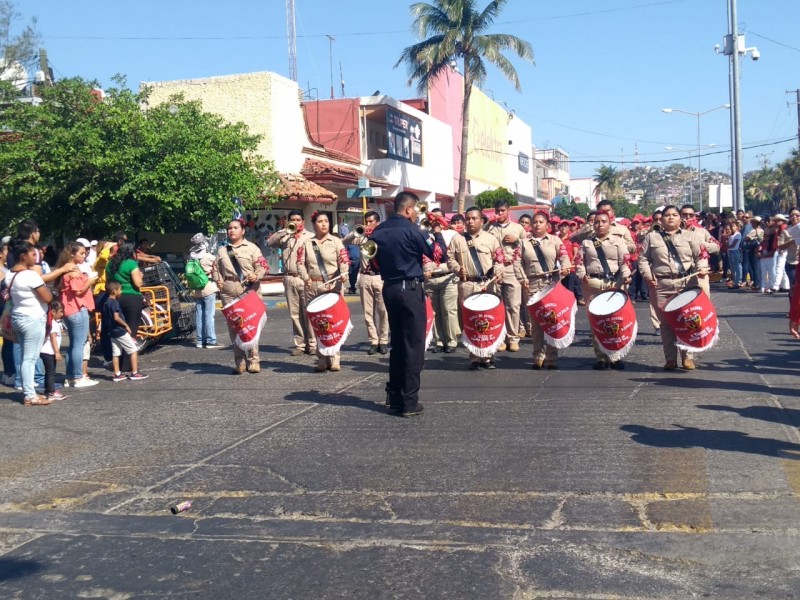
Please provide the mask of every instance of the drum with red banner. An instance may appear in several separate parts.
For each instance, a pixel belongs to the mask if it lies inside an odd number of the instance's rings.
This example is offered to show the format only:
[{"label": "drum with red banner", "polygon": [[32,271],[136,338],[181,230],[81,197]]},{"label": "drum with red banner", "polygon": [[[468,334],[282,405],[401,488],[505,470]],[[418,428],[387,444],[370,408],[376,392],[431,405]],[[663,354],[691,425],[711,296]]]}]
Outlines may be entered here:
[{"label": "drum with red banner", "polygon": [[429,347],[431,342],[433,338],[433,328],[435,316],[432,305],[431,297],[427,296],[425,297],[426,317],[425,344],[425,350]]},{"label": "drum with red banner", "polygon": [[489,358],[495,354],[499,346],[506,339],[505,314],[505,308],[501,299],[496,295],[482,292],[470,295],[464,301],[462,305],[462,317],[463,325],[462,342],[472,355],[483,358]]},{"label": "drum with red banner", "polygon": [[527,306],[531,318],[542,328],[546,343],[551,346],[561,349],[568,347],[574,341],[575,329],[575,317],[577,306],[575,295],[564,287],[559,281],[558,281],[532,295]]},{"label": "drum with red banner", "polygon": [[707,350],[714,346],[718,340],[719,332],[717,317],[715,309],[710,299],[701,288],[693,287],[685,290],[672,297],[663,307],[665,318],[677,337],[677,346],[680,350],[697,353]]},{"label": "drum with red banner", "polygon": [[345,301],[341,294],[334,292],[329,292],[318,295],[308,303],[307,313],[316,338],[319,353],[324,356],[333,356],[340,351],[341,347],[346,340],[353,328],[350,318],[349,310]]},{"label": "drum with red banner", "polygon": [[587,316],[594,335],[603,353],[618,360],[626,356],[635,343],[638,331],[635,309],[628,295],[618,290],[610,290],[598,294],[587,304]]},{"label": "drum with red banner", "polygon": [[222,312],[228,323],[236,333],[235,344],[241,349],[246,352],[258,346],[261,332],[267,320],[266,307],[260,295],[254,291],[250,291],[240,298],[223,307]]}]

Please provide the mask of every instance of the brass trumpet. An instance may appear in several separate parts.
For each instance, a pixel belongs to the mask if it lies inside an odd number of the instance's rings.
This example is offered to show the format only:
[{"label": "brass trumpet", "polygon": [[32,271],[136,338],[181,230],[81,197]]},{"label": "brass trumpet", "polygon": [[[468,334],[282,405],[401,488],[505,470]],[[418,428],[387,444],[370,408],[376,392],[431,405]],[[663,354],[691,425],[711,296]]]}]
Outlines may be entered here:
[{"label": "brass trumpet", "polygon": [[424,202],[421,201],[417,203],[416,208],[419,214],[422,215],[426,214],[428,211],[428,204]]},{"label": "brass trumpet", "polygon": [[431,225],[432,224],[430,219],[425,218],[421,220],[419,224],[420,228],[427,230],[430,229]]},{"label": "brass trumpet", "polygon": [[297,226],[294,222],[290,222],[286,225],[285,229],[288,234],[292,235],[296,233],[297,231]]},{"label": "brass trumpet", "polygon": [[661,231],[661,227],[660,224],[656,223],[654,223],[651,228],[651,231],[655,232],[659,232]]},{"label": "brass trumpet", "polygon": [[363,236],[365,235],[366,229],[364,225],[355,225],[354,230],[355,234],[359,236]]},{"label": "brass trumpet", "polygon": [[378,248],[377,243],[371,240],[369,240],[363,244],[360,249],[362,257],[368,260],[372,259],[376,256]]}]

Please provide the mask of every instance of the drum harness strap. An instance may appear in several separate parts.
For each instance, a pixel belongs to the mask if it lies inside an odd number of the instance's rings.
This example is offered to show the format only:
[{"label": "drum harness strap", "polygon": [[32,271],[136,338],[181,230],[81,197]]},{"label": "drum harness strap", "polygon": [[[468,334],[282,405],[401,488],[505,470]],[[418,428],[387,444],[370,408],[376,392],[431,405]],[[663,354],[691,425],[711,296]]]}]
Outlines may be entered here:
[{"label": "drum harness strap", "polygon": [[228,258],[237,276],[240,283],[244,280],[243,272],[240,264],[233,251],[234,249],[230,244],[226,246],[226,250]]},{"label": "drum harness strap", "polygon": [[617,280],[618,273],[611,273],[610,267],[602,245],[602,241],[595,237],[593,243],[599,260],[603,270],[603,280],[610,282]]},{"label": "drum harness strap", "polygon": [[[543,251],[539,242],[536,238],[531,239],[531,244],[536,254],[539,264],[544,274],[552,270],[545,257]],[[548,277],[548,279],[552,279],[552,277]]]},{"label": "drum harness strap", "polygon": [[678,273],[680,278],[684,278],[691,273],[695,269],[690,269],[690,273],[685,269],[680,259],[676,248],[670,237],[664,231],[659,231],[660,235],[662,236],[671,258],[678,268]]},{"label": "drum harness strap", "polygon": [[321,255],[320,249],[315,239],[312,244],[316,257],[317,262],[321,275],[321,277],[324,283],[327,283],[329,279],[324,261]]},{"label": "drum harness strap", "polygon": [[477,250],[475,247],[473,237],[468,233],[463,233],[464,237],[466,240],[473,263],[479,280],[484,281],[490,277],[493,270],[493,267],[490,271],[489,275],[486,274],[480,262]]}]

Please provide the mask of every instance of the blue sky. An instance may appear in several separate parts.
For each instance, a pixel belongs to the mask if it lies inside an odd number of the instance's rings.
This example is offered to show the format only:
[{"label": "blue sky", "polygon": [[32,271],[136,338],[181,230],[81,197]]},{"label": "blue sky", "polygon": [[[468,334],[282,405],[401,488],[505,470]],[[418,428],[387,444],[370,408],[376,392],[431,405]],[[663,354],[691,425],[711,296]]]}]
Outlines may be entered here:
[{"label": "blue sky", "polygon": [[[640,163],[663,160],[687,163],[688,151],[667,151],[664,147],[691,148],[696,166],[697,118],[685,114],[660,112],[665,106],[698,113],[728,103],[728,59],[713,50],[727,32],[727,0],[569,0],[554,3],[531,0],[511,0],[492,31],[515,34],[533,43],[536,66],[516,61],[523,91],[519,94],[492,67],[484,89],[499,102],[503,102],[532,127],[536,147],[563,147],[572,157],[572,177],[591,176],[600,163],[631,165],[637,144]],[[82,76],[108,85],[115,72],[125,74],[134,88],[139,82],[191,78],[265,70],[288,75],[285,0],[147,0],[107,2],[92,0],[25,0],[17,5],[26,15],[39,17],[38,27],[57,77]],[[333,37],[334,88],[340,97],[340,62],[347,96],[369,95],[377,90],[401,99],[416,96],[406,84],[405,69],[393,67],[402,49],[414,41],[410,29],[409,1],[403,0],[296,0],[296,16],[299,84],[325,99],[331,93],[329,33]],[[800,19],[800,3],[796,0],[738,0],[739,29],[747,34],[747,45],[759,47],[760,61],[742,60],[741,97],[743,146],[767,145],[743,151],[745,170],[757,168],[765,158],[773,164],[786,158],[797,142],[797,112],[793,96],[785,92],[800,87],[800,45],[795,32]],[[729,172],[729,111],[720,109],[701,117],[701,145],[716,144],[703,150],[702,168]],[[774,142],[795,136],[791,142]]]}]

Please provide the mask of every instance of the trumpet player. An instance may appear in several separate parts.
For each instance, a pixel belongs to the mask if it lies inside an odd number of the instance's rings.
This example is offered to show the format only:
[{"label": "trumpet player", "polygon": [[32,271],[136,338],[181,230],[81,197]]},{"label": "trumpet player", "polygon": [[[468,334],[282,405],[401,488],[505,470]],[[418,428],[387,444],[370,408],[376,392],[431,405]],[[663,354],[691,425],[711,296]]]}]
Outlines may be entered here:
[{"label": "trumpet player", "polygon": [[[339,238],[330,234],[330,218],[326,212],[316,211],[311,218],[314,228],[314,235],[306,240],[298,256],[298,269],[305,286],[305,294],[307,304],[319,294],[330,292],[343,293],[343,283],[348,277],[350,261],[347,251]],[[318,372],[333,371],[340,371],[340,352],[330,357],[321,354],[317,345],[318,363],[314,370]]]},{"label": "trumpet player", "polygon": [[285,228],[281,229],[270,236],[267,242],[269,247],[280,249],[283,264],[284,274],[283,282],[287,304],[292,322],[294,347],[291,352],[291,356],[298,356],[304,353],[312,355],[316,353],[316,340],[311,327],[306,310],[305,286],[298,269],[298,253],[306,241],[313,235],[304,228],[303,213],[299,210],[291,210],[288,215],[288,221]]},{"label": "trumpet player", "polygon": [[[434,259],[423,258],[423,268],[426,294],[431,298],[435,318],[433,332],[433,339],[434,345],[432,349],[434,353],[441,351],[451,353],[456,351],[460,331],[458,317],[458,276],[450,270],[443,252],[437,243],[434,247]],[[431,234],[435,236],[441,234],[442,241],[446,244],[454,238],[455,232],[448,230],[448,224],[446,219],[439,209],[434,209],[429,216]]]},{"label": "trumpet player", "polygon": [[388,316],[382,295],[383,287],[383,282],[374,259],[370,256],[368,238],[380,222],[380,215],[374,211],[370,211],[365,214],[364,225],[356,226],[343,240],[343,244],[357,246],[360,250],[360,260],[358,286],[370,345],[367,353],[372,356],[377,352],[381,354],[388,354],[389,325]]}]

